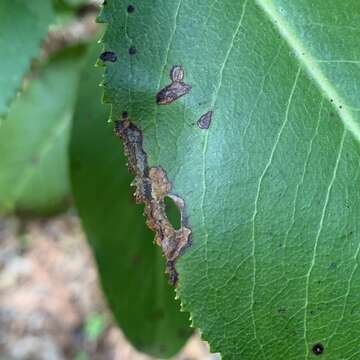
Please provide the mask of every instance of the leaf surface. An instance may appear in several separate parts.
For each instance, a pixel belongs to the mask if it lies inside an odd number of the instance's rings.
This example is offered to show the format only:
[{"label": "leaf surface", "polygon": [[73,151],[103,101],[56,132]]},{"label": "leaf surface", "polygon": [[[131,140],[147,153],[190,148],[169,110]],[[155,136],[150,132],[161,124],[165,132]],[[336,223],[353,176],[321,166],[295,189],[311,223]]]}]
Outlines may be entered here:
[{"label": "leaf surface", "polygon": [[1,73],[0,80],[0,117],[5,116],[11,101],[12,101],[20,87],[24,76],[30,67],[31,60],[39,55],[41,42],[46,36],[49,26],[53,20],[52,0],[33,0],[29,1],[17,0],[2,0],[0,4],[0,47],[1,51],[0,64]]},{"label": "leaf surface", "polygon": [[137,349],[161,357],[168,357],[179,351],[191,333],[189,326],[188,314],[179,312],[180,303],[174,299],[175,295],[174,290],[168,283],[164,275],[164,260],[160,250],[153,245],[153,235],[143,223],[142,208],[135,205],[132,194],[134,190],[129,188],[131,181],[121,143],[114,135],[111,124],[106,124],[110,109],[101,104],[101,89],[98,85],[101,80],[102,69],[93,67],[99,52],[98,46],[91,55],[81,79],[79,98],[77,105],[71,144],[71,173],[73,193],[83,226],[95,255],[104,292],[114,316],[124,333]]},{"label": "leaf surface", "polygon": [[79,64],[84,52],[80,50],[70,50],[56,57],[33,74],[22,94],[13,103],[7,117],[3,122],[0,131],[0,209],[1,213],[20,212],[46,214],[54,211],[64,206],[70,196],[67,152],[79,74]]},{"label": "leaf surface", "polygon": [[[220,351],[224,359],[248,360],[263,359],[355,359],[359,356],[360,310],[359,304],[360,272],[358,267],[360,243],[359,160],[359,118],[360,48],[357,44],[360,34],[360,6],[358,1],[265,0],[133,1],[133,12],[122,1],[108,0],[100,19],[109,24],[104,39],[105,49],[117,54],[117,62],[107,62],[105,77],[105,99],[112,104],[112,119],[119,120],[123,111],[129,112],[129,118],[143,133],[143,148],[147,155],[149,167],[162,166],[171,184],[170,193],[183,199],[192,236],[192,244],[177,261],[179,277],[178,289],[183,305],[214,351]],[[181,65],[185,72],[184,83],[191,86],[191,91],[166,105],[157,105],[158,93],[172,82],[168,75],[175,65]]]}]

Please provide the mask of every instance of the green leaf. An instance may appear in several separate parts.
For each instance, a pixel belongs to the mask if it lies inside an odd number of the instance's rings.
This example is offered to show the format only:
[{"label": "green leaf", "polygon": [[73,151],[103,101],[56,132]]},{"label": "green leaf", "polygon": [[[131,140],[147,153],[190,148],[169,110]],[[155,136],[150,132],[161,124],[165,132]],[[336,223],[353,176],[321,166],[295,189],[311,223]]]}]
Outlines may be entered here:
[{"label": "green leaf", "polygon": [[64,205],[68,200],[70,191],[69,189],[67,149],[78,81],[80,61],[83,55],[83,49],[66,51],[52,60],[33,74],[22,94],[15,100],[10,109],[8,116],[4,121],[0,129],[0,211],[4,213],[14,212],[49,213],[55,211]]},{"label": "green leaf", "polygon": [[132,194],[130,190],[131,177],[128,173],[122,143],[113,135],[112,126],[105,121],[108,117],[109,109],[100,103],[102,90],[99,86],[102,72],[100,68],[93,69],[99,50],[98,46],[91,56],[81,79],[80,94],[77,106],[71,144],[71,175],[74,198],[86,233],[95,255],[104,292],[115,318],[127,337],[139,350],[158,356],[167,357],[179,351],[191,333],[187,314],[179,312],[180,304],[174,300],[175,294],[173,288],[168,284],[164,275],[165,264],[160,250],[153,245],[153,234],[144,226],[141,207],[135,206]]},{"label": "green leaf", "polygon": [[84,4],[91,2],[88,0],[63,0],[65,4],[66,3],[69,6],[74,7],[78,7],[82,5],[86,5]]},{"label": "green leaf", "polygon": [[[184,200],[187,219],[182,225],[192,230],[192,244],[179,259],[176,266],[179,276],[178,290],[185,309],[190,311],[194,323],[210,343],[212,351],[221,351],[224,359],[311,359],[320,355],[321,359],[355,359],[359,358],[360,308],[359,301],[360,275],[358,258],[360,246],[359,155],[360,121],[359,72],[360,56],[360,6],[358,1],[266,0],[132,1],[135,10],[129,13],[124,1],[108,0],[100,19],[109,25],[104,39],[105,50],[117,53],[117,62],[107,62],[105,81],[105,99],[112,104],[112,119],[120,119],[122,111],[128,111],[130,120],[143,131],[143,149],[147,153],[148,167],[161,166],[172,185],[170,192]],[[157,105],[155,99],[165,101],[164,93],[157,93],[170,83],[169,72],[174,65],[182,65],[185,73],[184,81],[192,90],[168,105]],[[138,178],[148,178],[146,173],[138,171]],[[161,205],[164,199],[151,198]],[[126,132],[119,132],[126,139]]]},{"label": "green leaf", "polygon": [[1,51],[0,66],[1,71],[0,84],[0,117],[6,115],[10,103],[14,98],[21,85],[23,78],[30,66],[31,60],[39,55],[41,42],[45,37],[47,33],[49,25],[53,20],[52,0],[34,0],[30,1],[16,0],[1,0],[0,7],[0,47]]}]

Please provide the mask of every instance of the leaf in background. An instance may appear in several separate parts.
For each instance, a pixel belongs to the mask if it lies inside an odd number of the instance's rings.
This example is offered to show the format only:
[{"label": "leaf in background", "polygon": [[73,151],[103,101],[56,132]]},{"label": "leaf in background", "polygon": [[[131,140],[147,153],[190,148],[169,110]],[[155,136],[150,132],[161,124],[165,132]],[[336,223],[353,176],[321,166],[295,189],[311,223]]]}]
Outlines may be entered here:
[{"label": "leaf in background", "polygon": [[89,0],[52,0],[55,14],[55,22],[52,26],[51,30],[55,30],[57,26],[61,26],[70,24],[75,21],[81,21],[84,15],[84,11],[86,12],[90,10],[91,7],[94,7],[94,10],[100,4]]},{"label": "leaf in background", "polygon": [[127,337],[139,350],[158,356],[167,357],[179,351],[191,333],[189,325],[188,315],[180,312],[180,304],[174,300],[175,294],[173,288],[168,284],[164,274],[165,265],[161,251],[153,245],[153,235],[143,223],[142,207],[136,206],[130,188],[131,177],[128,172],[121,142],[114,136],[111,124],[106,124],[110,108],[100,104],[102,89],[98,85],[101,81],[102,69],[93,67],[99,52],[98,46],[91,56],[81,79],[80,94],[75,117],[71,145],[71,172],[73,193],[83,226],[95,255],[104,292],[115,318]]},{"label": "leaf in background", "polygon": [[[104,38],[105,50],[116,53],[117,61],[107,63],[105,79],[105,99],[112,104],[112,119],[119,119],[124,110],[143,133],[143,147],[150,167],[161,166],[172,185],[170,192],[183,200],[187,215],[186,227],[192,230],[192,244],[177,261],[179,276],[178,290],[184,306],[214,351],[221,351],[224,359],[310,359],[319,356],[323,359],[357,359],[359,355],[360,313],[359,297],[360,281],[359,258],[360,240],[359,155],[360,121],[359,70],[360,56],[360,3],[356,0],[311,1],[259,0],[192,1],[180,0],[132,1],[131,6],[119,0],[108,0],[100,18],[108,27]],[[169,72],[176,65],[182,65],[185,75],[182,81],[179,66],[170,80]],[[152,201],[161,204],[162,199],[152,197]],[[139,177],[154,182],[144,173]]]},{"label": "leaf in background", "polygon": [[84,5],[90,2],[89,0],[64,0],[64,2],[70,6],[74,7],[78,7],[82,5]]},{"label": "leaf in background", "polygon": [[30,66],[31,60],[39,55],[40,51],[41,42],[46,36],[49,26],[53,20],[52,0],[33,0],[29,1],[19,0],[1,0],[0,5],[0,47],[1,51],[0,64],[1,73],[0,80],[0,117],[6,116],[10,103],[14,98],[21,85],[23,78]]},{"label": "leaf in background", "polygon": [[15,211],[36,214],[45,214],[55,211],[64,206],[70,195],[67,152],[71,123],[77,91],[80,63],[84,53],[83,49],[71,49],[54,58],[35,73],[24,91],[13,103],[9,111],[8,117],[4,120],[0,130],[0,212],[7,213]]}]

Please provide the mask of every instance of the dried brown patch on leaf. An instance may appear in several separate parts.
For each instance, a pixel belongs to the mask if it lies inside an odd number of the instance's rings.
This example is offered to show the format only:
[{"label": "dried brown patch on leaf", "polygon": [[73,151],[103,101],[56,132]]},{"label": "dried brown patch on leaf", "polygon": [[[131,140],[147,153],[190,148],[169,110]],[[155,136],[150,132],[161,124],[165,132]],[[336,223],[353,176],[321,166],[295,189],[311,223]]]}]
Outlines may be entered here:
[{"label": "dried brown patch on leaf", "polygon": [[201,129],[207,129],[210,127],[212,119],[213,113],[213,111],[208,111],[208,112],[202,115],[197,122],[198,127]]},{"label": "dried brown patch on leaf", "polygon": [[184,74],[184,70],[181,65],[174,65],[170,72],[170,78],[172,82],[170,85],[168,85],[158,92],[156,96],[156,101],[158,105],[165,105],[170,104],[191,91],[191,85],[186,84],[183,82]]},{"label": "dried brown patch on leaf", "polygon": [[170,78],[172,82],[181,82],[184,78],[184,71],[183,67],[179,65],[174,65],[176,66],[173,66],[170,72]]},{"label": "dried brown patch on leaf", "polygon": [[[171,184],[167,177],[166,172],[160,166],[148,168],[147,156],[143,149],[142,134],[140,130],[131,122],[127,118],[116,123],[115,131],[117,135],[123,140],[125,152],[128,158],[128,164],[129,170],[136,176],[133,183],[136,187],[135,197],[137,202],[146,204],[144,212],[147,219],[147,224],[149,228],[155,232],[155,241],[161,248],[167,260],[167,271],[171,283],[175,285],[178,277],[175,267],[176,260],[186,248],[190,245],[191,239],[191,230],[187,224],[184,201],[179,197],[171,193]],[[172,197],[174,202],[179,208],[181,215],[181,225],[180,229],[176,230],[169,220],[166,214],[165,197]]]}]

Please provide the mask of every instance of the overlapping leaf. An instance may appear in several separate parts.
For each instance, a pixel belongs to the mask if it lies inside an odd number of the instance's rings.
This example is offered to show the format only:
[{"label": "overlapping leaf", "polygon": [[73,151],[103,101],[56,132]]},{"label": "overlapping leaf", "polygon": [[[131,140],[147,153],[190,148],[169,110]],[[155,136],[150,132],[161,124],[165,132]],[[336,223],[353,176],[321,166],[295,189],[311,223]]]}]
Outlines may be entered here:
[{"label": "overlapping leaf", "polygon": [[0,212],[5,213],[14,212],[47,213],[57,210],[65,204],[70,197],[67,149],[79,75],[79,66],[84,50],[77,50],[69,50],[51,60],[48,64],[39,69],[32,77],[23,93],[14,101],[7,117],[3,122],[0,131]]},{"label": "overlapping leaf", "polygon": [[0,65],[1,72],[0,81],[0,117],[6,116],[10,102],[12,101],[20,87],[24,76],[29,69],[31,60],[39,55],[40,51],[41,41],[45,38],[50,24],[53,20],[52,0],[34,0],[30,1],[16,0],[2,0],[0,3],[0,52],[1,50]]}]

